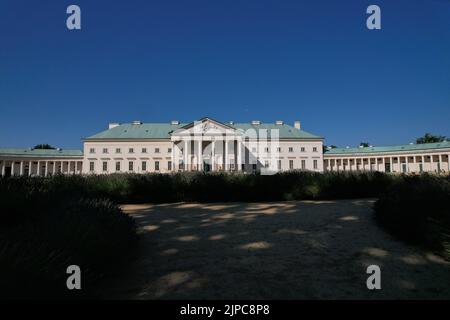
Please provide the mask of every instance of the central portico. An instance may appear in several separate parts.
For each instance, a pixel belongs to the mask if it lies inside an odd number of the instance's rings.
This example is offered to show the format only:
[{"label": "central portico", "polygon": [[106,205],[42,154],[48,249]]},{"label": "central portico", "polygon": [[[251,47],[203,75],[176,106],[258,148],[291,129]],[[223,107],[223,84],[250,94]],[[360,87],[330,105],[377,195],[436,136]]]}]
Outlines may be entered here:
[{"label": "central portico", "polygon": [[242,170],[242,162],[243,144],[242,146],[243,131],[232,127],[209,118],[204,118],[197,121],[193,122],[178,129],[170,134],[172,143],[172,163],[176,166],[178,170],[193,171],[238,171]]}]

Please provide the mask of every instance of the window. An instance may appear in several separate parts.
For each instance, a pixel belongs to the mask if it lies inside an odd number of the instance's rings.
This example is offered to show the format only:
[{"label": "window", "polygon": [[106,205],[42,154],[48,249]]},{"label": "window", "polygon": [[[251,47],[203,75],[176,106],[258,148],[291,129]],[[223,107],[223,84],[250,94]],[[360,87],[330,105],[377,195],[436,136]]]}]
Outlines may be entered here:
[{"label": "window", "polygon": [[160,153],[160,148],[155,148],[155,153]]},{"label": "window", "polygon": [[265,147],[265,152],[269,153],[267,152],[269,152],[269,147]]},{"label": "window", "polygon": [[236,164],[232,163],[230,165],[230,170],[234,171],[235,169],[235,165]]},{"label": "window", "polygon": [[168,151],[166,152],[171,153],[172,152],[172,148],[168,148]]},{"label": "window", "polygon": [[133,171],[134,170],[133,167],[134,164],[133,161],[129,161],[129,171]]},{"label": "window", "polygon": [[172,169],[172,161],[168,161],[168,170],[171,171]]},{"label": "window", "polygon": [[160,170],[159,165],[159,161],[155,161],[155,171],[159,171]]},{"label": "window", "polygon": [[281,152],[281,147],[277,147],[277,152]]},{"label": "window", "polygon": [[147,148],[142,148],[142,153],[147,153]]},{"label": "window", "polygon": [[121,153],[121,149],[120,148],[116,148],[116,152],[115,150],[116,154],[120,154]]},{"label": "window", "polygon": [[317,152],[317,147],[313,147],[313,152]]},{"label": "window", "polygon": [[423,165],[421,162],[419,165],[419,171],[422,172],[423,172]]},{"label": "window", "polygon": [[294,167],[294,161],[293,160],[289,160],[289,169],[293,169]]},{"label": "window", "polygon": [[103,152],[102,150],[103,154],[107,154],[108,153],[108,149],[107,148],[103,148]]},{"label": "window", "polygon": [[313,160],[313,168],[316,169],[318,168],[318,161],[317,160]]},{"label": "window", "polygon": [[180,160],[179,163],[179,170],[183,170],[184,166],[183,164],[183,160]]},{"label": "window", "polygon": [[405,173],[407,172],[407,168],[406,163],[403,163],[402,166],[402,172]]},{"label": "window", "polygon": [[106,172],[108,168],[108,164],[105,160],[102,164],[102,168],[103,172]]},{"label": "window", "polygon": [[134,153],[134,149],[133,148],[129,148],[129,153]]},{"label": "window", "polygon": [[95,152],[95,148],[90,148],[89,151],[89,153],[94,154]]},{"label": "window", "polygon": [[93,172],[95,168],[95,166],[94,162],[90,162],[89,164],[90,172]]},{"label": "window", "polygon": [[269,161],[267,160],[265,160],[264,168],[265,166],[265,168],[269,168]]},{"label": "window", "polygon": [[301,169],[304,170],[306,169],[306,160],[301,160]]},{"label": "window", "polygon": [[257,165],[256,164],[252,164],[252,168],[253,172],[256,172],[257,168]]},{"label": "window", "polygon": [[121,165],[120,161],[117,161],[116,164],[116,171],[120,171],[121,169],[121,167],[120,169]]},{"label": "window", "polygon": [[289,149],[289,152],[293,152],[293,147],[289,147],[288,151]]},{"label": "window", "polygon": [[147,169],[146,163],[147,165],[146,161],[142,161],[142,171],[146,171]]},{"label": "window", "polygon": [[305,152],[305,147],[301,147],[301,152]]},{"label": "window", "polygon": [[281,170],[281,160],[278,160],[278,165],[277,163],[278,167],[277,165],[278,170]]}]

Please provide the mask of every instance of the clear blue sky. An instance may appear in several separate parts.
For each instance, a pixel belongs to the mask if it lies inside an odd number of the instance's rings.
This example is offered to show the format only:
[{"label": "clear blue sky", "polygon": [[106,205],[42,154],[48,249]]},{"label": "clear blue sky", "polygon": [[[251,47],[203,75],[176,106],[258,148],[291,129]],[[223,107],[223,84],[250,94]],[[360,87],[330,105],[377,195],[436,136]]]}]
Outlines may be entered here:
[{"label": "clear blue sky", "polygon": [[[327,144],[345,146],[367,141],[375,145],[408,143],[426,132],[450,136],[450,0],[342,1],[227,0],[151,1],[98,0],[44,1],[0,0],[0,147],[25,147],[44,142],[63,147],[81,147],[81,138],[104,130],[109,122],[125,122],[136,120],[151,122],[165,122],[173,119],[188,121],[208,116],[225,121],[242,121],[259,120],[270,122],[280,119],[290,123],[300,119],[305,130],[324,136]],[[66,27],[66,7],[71,4],[80,5],[82,12],[82,31],[69,31]],[[371,4],[380,5],[382,12],[382,31],[371,31],[366,28],[366,7]]]}]

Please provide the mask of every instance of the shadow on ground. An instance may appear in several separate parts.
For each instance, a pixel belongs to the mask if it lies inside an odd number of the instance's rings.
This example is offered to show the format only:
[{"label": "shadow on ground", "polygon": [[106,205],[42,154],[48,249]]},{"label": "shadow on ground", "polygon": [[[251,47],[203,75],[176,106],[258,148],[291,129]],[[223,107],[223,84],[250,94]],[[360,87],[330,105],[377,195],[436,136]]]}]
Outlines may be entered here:
[{"label": "shadow on ground", "polygon": [[[340,200],[267,203],[234,203],[212,204],[183,203],[154,205],[124,205],[123,209],[136,219],[140,228],[141,244],[139,258],[133,263],[132,268],[103,289],[106,298],[154,299],[368,299],[450,298],[450,264],[436,256],[394,240],[375,224],[372,209],[373,200]],[[382,274],[380,291],[371,291],[366,288],[366,267],[372,264],[380,265]]]}]

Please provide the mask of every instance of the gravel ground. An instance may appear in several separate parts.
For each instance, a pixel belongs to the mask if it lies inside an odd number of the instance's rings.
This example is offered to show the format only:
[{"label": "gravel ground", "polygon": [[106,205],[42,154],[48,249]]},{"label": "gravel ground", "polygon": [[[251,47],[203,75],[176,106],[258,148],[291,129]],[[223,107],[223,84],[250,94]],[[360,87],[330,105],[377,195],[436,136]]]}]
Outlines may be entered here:
[{"label": "gravel ground", "polygon": [[[450,298],[450,263],[433,254],[395,240],[376,225],[372,211],[373,199],[356,200],[282,202],[270,203],[232,203],[210,204],[182,203],[155,205],[124,205],[123,209],[137,220],[140,229],[141,241],[138,257],[129,269],[102,290],[106,298],[133,299],[423,299]],[[366,267],[373,264],[381,267],[381,290],[368,290],[366,286]]]}]

